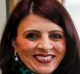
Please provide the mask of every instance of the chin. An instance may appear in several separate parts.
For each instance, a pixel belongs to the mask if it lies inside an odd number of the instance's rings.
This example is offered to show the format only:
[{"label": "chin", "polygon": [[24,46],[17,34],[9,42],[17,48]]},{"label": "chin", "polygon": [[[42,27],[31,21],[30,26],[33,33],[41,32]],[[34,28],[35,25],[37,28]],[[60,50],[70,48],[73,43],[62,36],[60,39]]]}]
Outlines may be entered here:
[{"label": "chin", "polygon": [[36,68],[39,70],[36,70],[36,73],[41,74],[52,74],[52,72],[56,69],[50,68],[46,69],[48,68]]}]

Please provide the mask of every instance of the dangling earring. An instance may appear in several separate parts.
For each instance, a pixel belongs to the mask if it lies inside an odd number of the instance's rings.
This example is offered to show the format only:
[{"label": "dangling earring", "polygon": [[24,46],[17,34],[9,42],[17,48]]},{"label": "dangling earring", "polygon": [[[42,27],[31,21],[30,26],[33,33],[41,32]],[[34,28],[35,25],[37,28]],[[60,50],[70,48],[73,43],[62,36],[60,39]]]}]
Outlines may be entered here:
[{"label": "dangling earring", "polygon": [[19,59],[16,51],[14,53],[15,58],[13,59],[16,61],[20,60]]}]

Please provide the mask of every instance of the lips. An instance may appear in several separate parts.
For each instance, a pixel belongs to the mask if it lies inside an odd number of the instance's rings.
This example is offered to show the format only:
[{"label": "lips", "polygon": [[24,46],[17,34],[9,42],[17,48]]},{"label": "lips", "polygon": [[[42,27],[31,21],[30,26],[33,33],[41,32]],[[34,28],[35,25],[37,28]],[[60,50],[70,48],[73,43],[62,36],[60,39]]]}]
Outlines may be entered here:
[{"label": "lips", "polygon": [[53,59],[55,56],[56,55],[48,54],[38,54],[34,55],[34,57],[38,62],[43,63],[50,63]]}]

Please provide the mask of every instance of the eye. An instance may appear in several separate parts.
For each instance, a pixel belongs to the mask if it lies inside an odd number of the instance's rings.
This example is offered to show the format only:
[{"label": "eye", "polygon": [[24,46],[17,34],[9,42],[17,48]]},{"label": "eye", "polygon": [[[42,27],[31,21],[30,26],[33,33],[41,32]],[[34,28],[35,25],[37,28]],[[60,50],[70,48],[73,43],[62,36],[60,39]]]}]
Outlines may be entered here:
[{"label": "eye", "polygon": [[55,33],[52,34],[51,35],[50,33],[49,38],[57,40],[58,39],[64,38],[63,37],[63,35]]},{"label": "eye", "polygon": [[25,37],[26,37],[26,39],[33,41],[39,39],[40,37],[41,36],[37,33],[33,32],[29,33],[27,33]]}]

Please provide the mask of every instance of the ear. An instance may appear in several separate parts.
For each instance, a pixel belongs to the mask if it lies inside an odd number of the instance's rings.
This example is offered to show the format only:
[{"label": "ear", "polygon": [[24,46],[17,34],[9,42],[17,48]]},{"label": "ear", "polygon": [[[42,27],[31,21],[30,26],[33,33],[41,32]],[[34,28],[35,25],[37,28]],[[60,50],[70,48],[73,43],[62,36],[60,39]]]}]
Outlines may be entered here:
[{"label": "ear", "polygon": [[13,38],[12,41],[12,46],[15,50],[17,46],[16,47],[16,42]]}]

